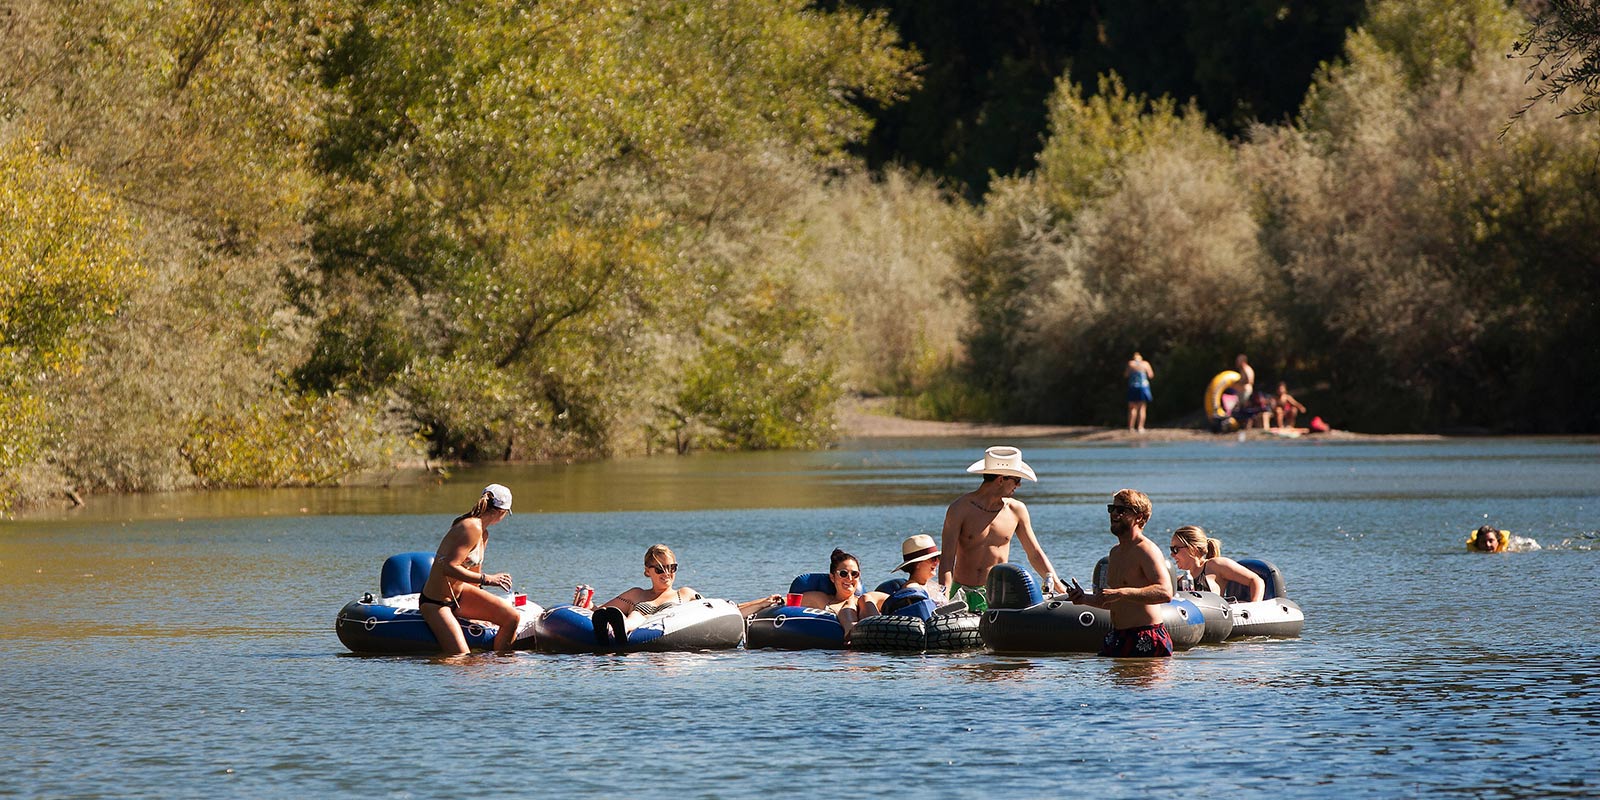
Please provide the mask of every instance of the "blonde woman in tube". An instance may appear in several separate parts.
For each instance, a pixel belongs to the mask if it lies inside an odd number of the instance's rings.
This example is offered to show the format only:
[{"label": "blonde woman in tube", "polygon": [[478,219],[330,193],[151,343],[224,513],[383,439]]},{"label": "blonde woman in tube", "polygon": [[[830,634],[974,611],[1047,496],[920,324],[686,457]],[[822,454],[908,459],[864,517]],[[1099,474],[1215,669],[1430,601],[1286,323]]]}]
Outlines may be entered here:
[{"label": "blonde woman in tube", "polygon": [[[631,588],[595,609],[592,617],[597,641],[606,644],[626,644],[628,635],[649,617],[673,607],[702,599],[702,595],[690,587],[675,587],[679,564],[675,554],[666,544],[655,544],[648,548],[644,557],[644,575],[650,582],[650,587]],[[747,616],[760,610],[783,603],[783,595],[772,595],[738,605],[741,614]]]},{"label": "blonde woman in tube", "polygon": [[1196,589],[1221,593],[1221,589],[1230,581],[1249,587],[1249,596],[1239,600],[1258,601],[1264,597],[1265,585],[1260,576],[1233,560],[1220,555],[1220,540],[1208,537],[1204,529],[1198,526],[1189,525],[1178,528],[1172,536],[1170,551],[1179,568],[1187,572]]},{"label": "blonde woman in tube", "polygon": [[487,591],[485,587],[494,586],[509,592],[512,586],[512,576],[507,573],[487,573],[483,567],[489,527],[510,516],[512,496],[508,487],[491,483],[483,491],[472,510],[456,518],[438,548],[431,571],[419,597],[419,611],[439,642],[443,653],[449,655],[469,653],[459,619],[477,619],[495,623],[499,628],[493,646],[498,651],[509,650],[516,636],[521,617],[510,601]]}]

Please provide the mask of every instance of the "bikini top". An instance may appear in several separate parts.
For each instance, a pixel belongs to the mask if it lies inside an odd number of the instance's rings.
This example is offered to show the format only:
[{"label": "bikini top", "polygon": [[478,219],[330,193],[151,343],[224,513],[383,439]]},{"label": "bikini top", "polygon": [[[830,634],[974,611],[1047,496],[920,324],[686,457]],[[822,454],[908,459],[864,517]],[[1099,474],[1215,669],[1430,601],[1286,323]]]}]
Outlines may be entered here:
[{"label": "bikini top", "polygon": [[638,603],[634,605],[634,610],[645,616],[651,616],[666,610],[683,604],[687,602],[691,602],[695,599],[699,599],[699,595],[697,595],[689,601],[678,599],[668,600],[658,604],[647,601]]}]

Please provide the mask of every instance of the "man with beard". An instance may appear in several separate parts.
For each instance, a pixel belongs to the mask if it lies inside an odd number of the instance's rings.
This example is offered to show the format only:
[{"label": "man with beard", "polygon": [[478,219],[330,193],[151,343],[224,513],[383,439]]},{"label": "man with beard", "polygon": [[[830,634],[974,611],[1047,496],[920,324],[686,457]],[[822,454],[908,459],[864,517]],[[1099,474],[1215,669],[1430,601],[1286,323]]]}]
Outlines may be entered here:
[{"label": "man with beard", "polygon": [[1172,638],[1161,621],[1159,606],[1173,598],[1170,578],[1163,555],[1158,546],[1143,535],[1143,529],[1150,519],[1152,508],[1149,498],[1138,490],[1124,489],[1116,493],[1108,509],[1111,531],[1119,541],[1110,551],[1106,576],[1106,588],[1094,595],[1086,594],[1076,583],[1068,588],[1068,599],[1075,603],[1107,609],[1110,613],[1113,629],[1106,637],[1099,655],[1114,657],[1167,657],[1173,654]]}]

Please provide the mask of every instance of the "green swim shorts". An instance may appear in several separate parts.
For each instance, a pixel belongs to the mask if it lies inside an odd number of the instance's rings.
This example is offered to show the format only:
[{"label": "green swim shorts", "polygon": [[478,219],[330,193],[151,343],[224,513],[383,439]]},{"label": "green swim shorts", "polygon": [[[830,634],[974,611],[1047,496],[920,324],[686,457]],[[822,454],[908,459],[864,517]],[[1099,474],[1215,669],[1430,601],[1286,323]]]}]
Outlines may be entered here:
[{"label": "green swim shorts", "polygon": [[952,582],[952,600],[957,599],[964,600],[968,607],[968,610],[974,613],[982,613],[988,609],[986,591],[984,587],[964,585],[958,582]]}]

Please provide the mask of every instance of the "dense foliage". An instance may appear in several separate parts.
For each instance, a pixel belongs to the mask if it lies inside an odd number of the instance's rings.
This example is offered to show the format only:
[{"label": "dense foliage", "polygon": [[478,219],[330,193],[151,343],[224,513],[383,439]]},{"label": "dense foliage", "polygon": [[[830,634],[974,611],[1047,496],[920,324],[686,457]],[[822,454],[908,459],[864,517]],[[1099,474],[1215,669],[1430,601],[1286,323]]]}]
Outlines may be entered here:
[{"label": "dense foliage", "polygon": [[1088,100],[1077,86],[1064,82],[1051,101],[1051,134],[1034,173],[990,191],[985,220],[961,266],[977,312],[968,334],[973,407],[1003,418],[1116,422],[1121,364],[1137,349],[1157,364],[1156,419],[1191,417],[1209,375],[1231,366],[1233,353],[1248,352],[1263,384],[1281,379],[1335,423],[1366,430],[1597,430],[1597,309],[1600,270],[1600,131],[1577,120],[1530,114],[1501,141],[1495,138],[1519,104],[1519,68],[1504,56],[1522,21],[1494,1],[1401,0],[1376,4],[1368,21],[1347,39],[1345,59],[1321,71],[1295,125],[1256,127],[1247,143],[1231,147],[1171,102],[1129,95],[1113,77]]},{"label": "dense foliage", "polygon": [[[1493,0],[1384,0],[1343,37],[1343,57],[1311,70],[1360,4],[1244,5],[1220,16],[1192,3],[1160,12],[1036,3],[993,3],[985,20],[961,4],[817,4],[800,0],[405,1],[5,0],[0,9],[0,505],[63,491],[335,483],[397,461],[531,459],[712,448],[817,447],[832,441],[835,402],[850,393],[899,396],[904,411],[928,417],[1115,423],[1121,415],[1121,364],[1138,348],[1157,365],[1155,424],[1191,419],[1206,380],[1241,352],[1336,424],[1366,430],[1598,431],[1600,133],[1582,113],[1581,80],[1553,85],[1566,104],[1527,104],[1526,63],[1567,40],[1517,38],[1544,29]],[[864,171],[860,151],[881,163],[903,160],[954,178],[947,186],[893,166]]]}]

